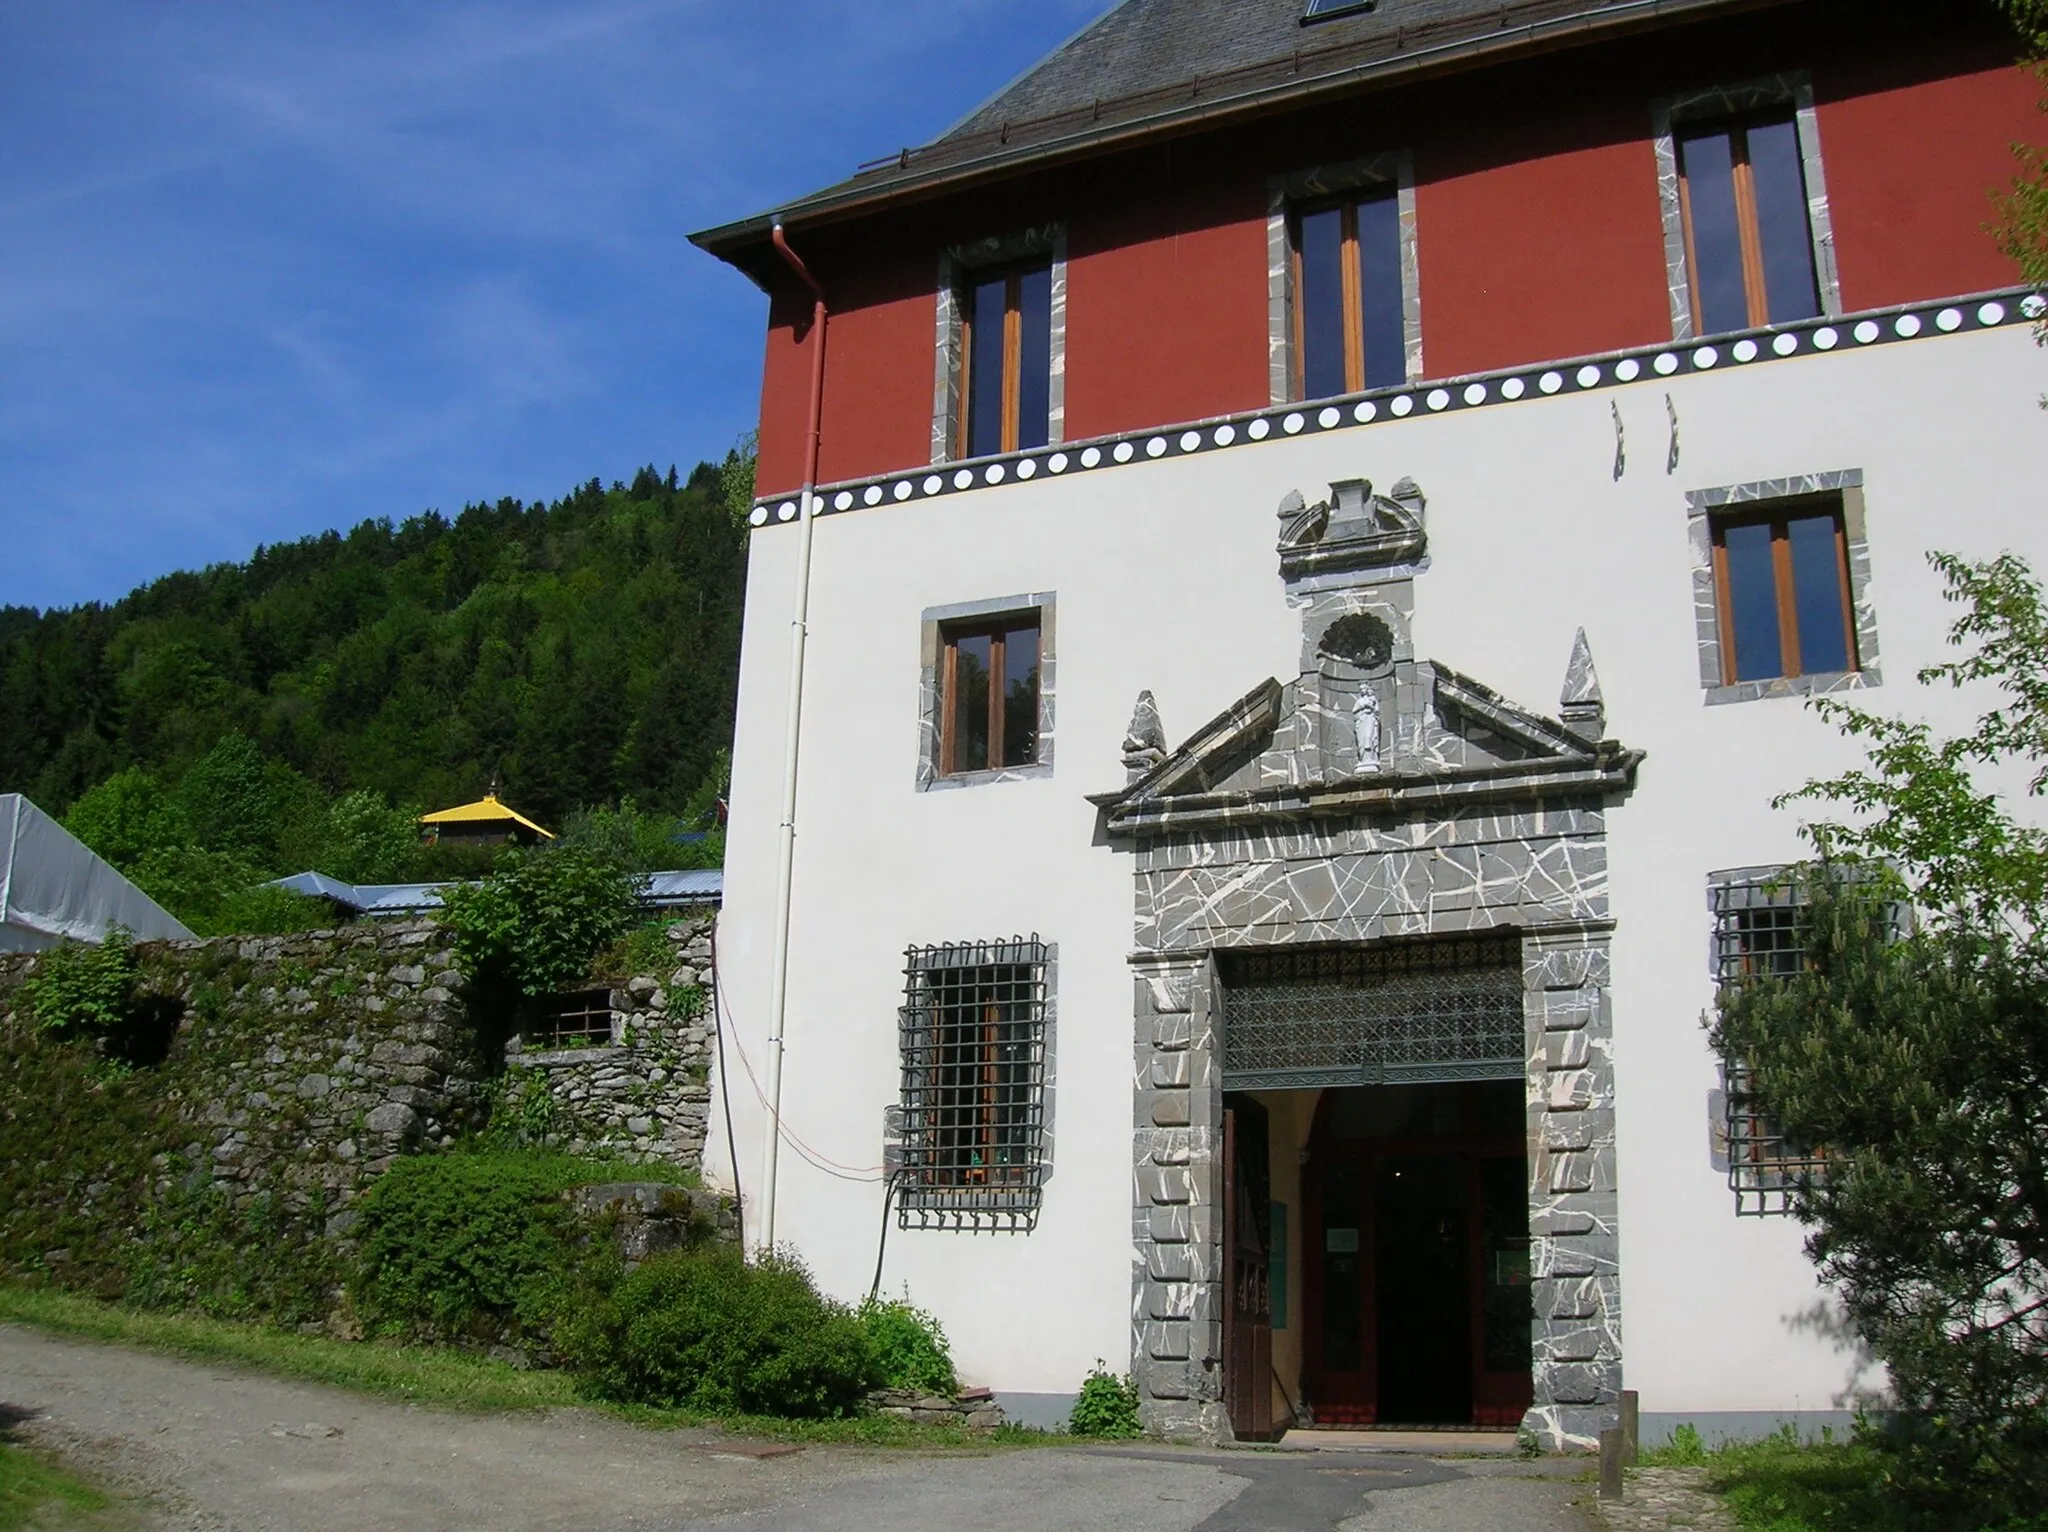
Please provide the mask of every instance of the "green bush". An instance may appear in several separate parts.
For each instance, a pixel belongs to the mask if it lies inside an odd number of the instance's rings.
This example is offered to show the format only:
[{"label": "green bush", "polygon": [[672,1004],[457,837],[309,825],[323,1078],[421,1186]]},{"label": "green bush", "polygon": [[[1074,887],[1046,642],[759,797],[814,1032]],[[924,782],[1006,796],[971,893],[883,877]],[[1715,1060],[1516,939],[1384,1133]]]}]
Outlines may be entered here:
[{"label": "green bush", "polygon": [[359,1254],[348,1292],[359,1314],[372,1329],[424,1339],[494,1340],[544,1337],[571,1274],[577,1251],[563,1191],[592,1179],[590,1168],[569,1158],[497,1151],[414,1156],[394,1164],[360,1200]]},{"label": "green bush", "polygon": [[64,943],[40,957],[34,976],[22,984],[22,997],[37,1029],[47,1033],[104,1035],[120,1027],[128,1016],[138,975],[138,966],[129,932],[115,926],[100,945]]},{"label": "green bush", "polygon": [[819,1294],[803,1266],[787,1256],[770,1257],[750,1265],[730,1246],[714,1246],[651,1258],[603,1296],[592,1296],[564,1319],[557,1333],[557,1348],[596,1397],[615,1401],[687,1408],[710,1414],[757,1414],[806,1417],[849,1415],[857,1411],[866,1391],[880,1383],[877,1357],[861,1322],[851,1311]]},{"label": "green bush", "polygon": [[1099,1360],[1084,1382],[1070,1414],[1069,1431],[1074,1436],[1104,1439],[1134,1439],[1142,1434],[1137,1390],[1129,1376],[1119,1376],[1108,1371],[1105,1363]]},{"label": "green bush", "polygon": [[868,1298],[857,1313],[877,1360],[881,1386],[950,1395],[957,1390],[957,1379],[944,1330],[936,1316],[911,1304],[907,1295],[895,1300]]},{"label": "green bush", "polygon": [[454,885],[445,890],[438,921],[450,934],[459,965],[471,982],[535,997],[551,994],[584,977],[597,953],[629,932],[635,921],[636,879],[613,863],[574,848],[507,853],[490,876],[478,883]]}]

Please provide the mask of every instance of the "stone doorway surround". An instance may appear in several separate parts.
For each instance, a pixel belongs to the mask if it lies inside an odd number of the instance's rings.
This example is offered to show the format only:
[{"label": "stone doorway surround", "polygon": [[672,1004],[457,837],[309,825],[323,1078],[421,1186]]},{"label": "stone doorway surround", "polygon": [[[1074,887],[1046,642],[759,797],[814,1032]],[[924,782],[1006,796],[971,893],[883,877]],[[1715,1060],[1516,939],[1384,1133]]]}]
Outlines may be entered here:
[{"label": "stone doorway surround", "polygon": [[1222,1354],[1222,1097],[1225,1079],[1218,950],[1290,944],[1351,944],[1488,929],[1515,930],[1521,940],[1532,1251],[1534,1402],[1523,1423],[1550,1449],[1588,1449],[1614,1417],[1622,1373],[1609,956],[1605,814],[1631,790],[1641,755],[1603,737],[1604,709],[1583,632],[1573,648],[1557,719],[1531,714],[1438,662],[1416,659],[1409,638],[1416,576],[1426,569],[1423,495],[1409,480],[1384,497],[1351,480],[1316,507],[1292,493],[1280,506],[1282,577],[1304,620],[1301,671],[1293,682],[1264,681],[1171,753],[1150,693],[1141,696],[1125,746],[1126,787],[1095,796],[1105,840],[1132,853],[1135,890],[1132,1365],[1146,1427],[1173,1436],[1228,1440]]}]

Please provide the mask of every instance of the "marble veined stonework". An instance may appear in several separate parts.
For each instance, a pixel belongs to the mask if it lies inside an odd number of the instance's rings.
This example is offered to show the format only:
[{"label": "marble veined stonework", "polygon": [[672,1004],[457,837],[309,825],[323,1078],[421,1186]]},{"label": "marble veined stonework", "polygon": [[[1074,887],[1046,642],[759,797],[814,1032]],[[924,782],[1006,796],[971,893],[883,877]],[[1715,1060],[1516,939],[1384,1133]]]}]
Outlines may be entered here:
[{"label": "marble veined stonework", "polygon": [[1252,946],[1348,943],[1487,928],[1521,935],[1532,1250],[1534,1403],[1524,1423],[1552,1448],[1590,1448],[1615,1417],[1622,1370],[1605,815],[1631,788],[1639,755],[1601,737],[1605,720],[1590,651],[1582,634],[1566,667],[1562,720],[1531,713],[1448,666],[1413,655],[1414,567],[1356,570],[1353,583],[1294,592],[1304,623],[1302,671],[1292,682],[1264,681],[1162,759],[1157,704],[1142,698],[1125,758],[1132,780],[1095,798],[1108,840],[1131,851],[1134,883],[1133,1369],[1147,1426],[1170,1434],[1225,1439],[1221,1186],[1223,1013],[1217,951]]}]

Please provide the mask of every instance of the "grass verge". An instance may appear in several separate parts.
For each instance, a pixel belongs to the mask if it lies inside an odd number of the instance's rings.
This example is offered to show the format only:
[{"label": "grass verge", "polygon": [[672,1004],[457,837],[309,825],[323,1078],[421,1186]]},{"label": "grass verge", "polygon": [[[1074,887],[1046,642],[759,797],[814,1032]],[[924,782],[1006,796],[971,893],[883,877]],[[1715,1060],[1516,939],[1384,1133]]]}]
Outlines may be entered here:
[{"label": "grass verge", "polygon": [[746,1416],[712,1418],[677,1410],[604,1404],[581,1397],[568,1373],[525,1369],[446,1349],[344,1341],[189,1315],[132,1310],[53,1290],[0,1284],[0,1322],[15,1322],[66,1335],[151,1349],[201,1360],[238,1363],[274,1375],[408,1402],[471,1411],[502,1411],[570,1407],[590,1408],[647,1428],[718,1427],[734,1433],[802,1443],[840,1443],[927,1450],[955,1450],[1059,1443],[1065,1437],[1009,1426],[991,1436],[875,1415],[835,1421]]},{"label": "grass verge", "polygon": [[110,1510],[110,1498],[29,1449],[0,1438],[0,1528],[54,1528],[102,1523],[99,1514]]},{"label": "grass verge", "polygon": [[[1707,1469],[1710,1487],[1724,1498],[1739,1524],[1756,1532],[1952,1532],[1977,1525],[1974,1519],[1939,1515],[1901,1495],[1884,1452],[1858,1441],[1836,1441],[1826,1432],[1820,1442],[1801,1442],[1789,1424],[1771,1437],[1707,1448],[1690,1428],[1681,1426],[1672,1444],[1642,1453],[1644,1466],[1695,1466]],[[2008,1523],[1981,1532],[2025,1532],[2048,1526],[2047,1521]]]}]

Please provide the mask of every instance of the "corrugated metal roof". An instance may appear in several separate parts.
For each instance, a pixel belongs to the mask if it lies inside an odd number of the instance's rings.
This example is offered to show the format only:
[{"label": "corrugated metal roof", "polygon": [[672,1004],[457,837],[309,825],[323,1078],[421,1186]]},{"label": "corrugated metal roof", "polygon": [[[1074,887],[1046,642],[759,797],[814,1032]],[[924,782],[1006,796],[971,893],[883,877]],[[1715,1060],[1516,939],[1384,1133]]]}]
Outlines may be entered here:
[{"label": "corrugated metal roof", "polygon": [[[310,897],[323,898],[354,913],[375,918],[390,918],[428,913],[442,905],[441,890],[451,886],[451,882],[353,885],[320,873],[310,871],[275,880],[272,885]],[[639,901],[644,908],[665,909],[722,902],[722,869],[665,871],[646,875]]]}]

